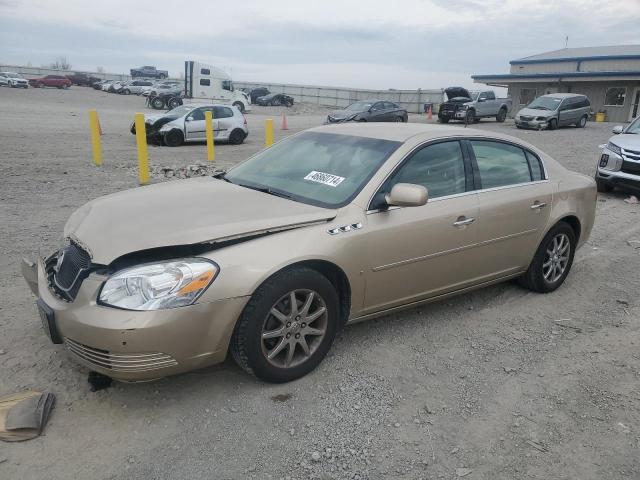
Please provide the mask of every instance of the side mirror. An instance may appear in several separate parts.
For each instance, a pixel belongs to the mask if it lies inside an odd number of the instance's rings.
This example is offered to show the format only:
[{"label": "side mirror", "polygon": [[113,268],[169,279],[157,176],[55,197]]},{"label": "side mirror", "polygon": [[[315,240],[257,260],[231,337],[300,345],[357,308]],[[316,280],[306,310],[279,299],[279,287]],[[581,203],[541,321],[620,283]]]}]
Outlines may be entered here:
[{"label": "side mirror", "polygon": [[193,121],[193,116],[188,116],[186,119],[187,122]]},{"label": "side mirror", "polygon": [[482,97],[480,98],[478,98],[478,102],[485,102],[486,100],[486,98]]},{"label": "side mirror", "polygon": [[623,133],[624,129],[624,127],[619,125],[613,128],[612,131],[615,134],[619,134]]},{"label": "side mirror", "polygon": [[427,189],[423,186],[414,184],[404,183],[399,183],[394,185],[390,193],[385,196],[385,200],[388,205],[392,206],[413,207],[425,205],[427,203],[428,195]]}]

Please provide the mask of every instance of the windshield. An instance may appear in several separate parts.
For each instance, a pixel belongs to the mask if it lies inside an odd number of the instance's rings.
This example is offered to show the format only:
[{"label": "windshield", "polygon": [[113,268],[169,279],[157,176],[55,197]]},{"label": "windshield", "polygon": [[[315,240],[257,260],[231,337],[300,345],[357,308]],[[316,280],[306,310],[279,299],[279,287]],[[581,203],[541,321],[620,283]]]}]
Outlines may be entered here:
[{"label": "windshield", "polygon": [[469,91],[470,94],[470,98],[475,101],[476,101],[481,92],[479,91]]},{"label": "windshield", "polygon": [[11,72],[3,72],[2,75],[9,78],[22,78],[19,74]]},{"label": "windshield", "polygon": [[360,111],[367,111],[372,106],[372,102],[357,102],[348,106],[345,110],[362,112]]},{"label": "windshield", "polygon": [[328,208],[337,208],[345,205],[353,199],[377,170],[402,143],[393,141],[328,133],[306,132],[288,138],[261,152],[231,170],[225,175],[225,179],[233,183],[253,188],[265,189],[301,202]]},{"label": "windshield", "polygon": [[640,134],[640,116],[639,116],[625,129],[624,133],[627,134]]},{"label": "windshield", "polygon": [[166,116],[170,116],[178,118],[186,114],[191,111],[194,107],[190,106],[183,106],[185,105],[174,108],[166,113]]},{"label": "windshield", "polygon": [[542,96],[533,100],[527,107],[527,108],[543,110],[556,110],[560,104],[563,99],[551,96]]}]

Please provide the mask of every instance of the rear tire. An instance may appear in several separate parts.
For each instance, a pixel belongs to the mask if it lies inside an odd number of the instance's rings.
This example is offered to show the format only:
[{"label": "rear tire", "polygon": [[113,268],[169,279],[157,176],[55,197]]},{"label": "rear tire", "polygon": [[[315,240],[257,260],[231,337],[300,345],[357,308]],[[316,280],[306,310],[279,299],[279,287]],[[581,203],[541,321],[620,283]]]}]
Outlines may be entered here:
[{"label": "rear tire", "polygon": [[183,100],[178,97],[173,97],[169,99],[167,103],[167,107],[171,110],[180,106],[184,103],[181,101]]},{"label": "rear tire", "polygon": [[501,108],[496,117],[496,122],[501,123],[503,123],[506,119],[507,114],[507,110],[505,108]]},{"label": "rear tire", "polygon": [[518,281],[525,287],[540,293],[548,293],[554,291],[563,283],[571,268],[575,252],[576,238],[573,228],[564,221],[560,221],[546,234],[539,246],[527,271]]},{"label": "rear tire", "polygon": [[123,89],[121,93],[125,95],[130,95],[131,93],[132,92],[128,89]]},{"label": "rear tire", "polygon": [[[264,381],[276,383],[288,382],[301,377],[314,370],[327,354],[334,340],[339,322],[339,302],[337,293],[329,280],[317,271],[304,267],[297,267],[280,272],[265,281],[255,292],[245,307],[235,327],[230,344],[230,351],[237,364],[247,372]],[[265,333],[272,333],[271,337],[263,338]],[[296,299],[293,307],[291,298]],[[308,297],[312,292],[312,302]],[[292,357],[288,356],[290,350]]]},{"label": "rear tire", "polygon": [[184,136],[182,132],[178,130],[174,129],[167,132],[163,135],[164,144],[170,147],[178,147],[184,143]]},{"label": "rear tire", "polygon": [[154,109],[160,110],[164,108],[165,107],[165,103],[163,99],[158,97],[154,97],[150,102],[151,107]]},{"label": "rear tire", "polygon": [[246,135],[244,131],[240,129],[234,129],[231,133],[229,137],[229,143],[234,145],[238,145],[243,143],[243,142],[246,137]]},{"label": "rear tire", "polygon": [[614,189],[614,187],[605,181],[601,179],[596,176],[595,178],[597,189],[598,192],[603,193],[611,193]]},{"label": "rear tire", "polygon": [[587,119],[587,115],[585,115],[580,118],[580,120],[576,123],[576,127],[580,128],[584,128],[586,126],[588,118]]}]

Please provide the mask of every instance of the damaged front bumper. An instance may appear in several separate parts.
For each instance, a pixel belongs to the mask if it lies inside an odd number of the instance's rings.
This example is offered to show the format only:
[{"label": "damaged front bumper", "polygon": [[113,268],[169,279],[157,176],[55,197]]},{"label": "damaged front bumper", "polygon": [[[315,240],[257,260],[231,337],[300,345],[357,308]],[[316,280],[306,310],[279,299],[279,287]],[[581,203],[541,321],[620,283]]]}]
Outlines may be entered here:
[{"label": "damaged front bumper", "polygon": [[38,309],[47,335],[56,343],[63,343],[77,361],[92,370],[121,381],[147,381],[192,370],[221,362],[225,358],[233,328],[249,297],[236,297],[171,309],[150,311],[132,311],[99,305],[97,299],[101,288],[107,276],[93,272],[83,281],[75,299],[71,302],[59,298],[49,287],[43,259],[33,262],[24,258],[21,271],[30,288],[38,298]]}]

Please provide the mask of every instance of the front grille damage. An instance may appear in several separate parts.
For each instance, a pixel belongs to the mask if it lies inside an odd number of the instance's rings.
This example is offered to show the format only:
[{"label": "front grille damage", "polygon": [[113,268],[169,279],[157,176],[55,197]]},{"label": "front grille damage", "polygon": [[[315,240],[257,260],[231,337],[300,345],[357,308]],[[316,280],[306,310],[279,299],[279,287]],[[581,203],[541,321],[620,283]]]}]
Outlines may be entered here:
[{"label": "front grille damage", "polygon": [[45,270],[50,290],[58,297],[68,302],[72,302],[76,297],[83,280],[88,276],[91,271],[91,258],[88,252],[76,244],[72,242],[70,244],[62,248],[57,252],[45,259]]},{"label": "front grille damage", "polygon": [[116,353],[88,346],[65,337],[65,343],[69,351],[94,366],[118,372],[141,372],[176,366],[178,363],[174,358],[167,354],[157,352],[151,353]]}]

